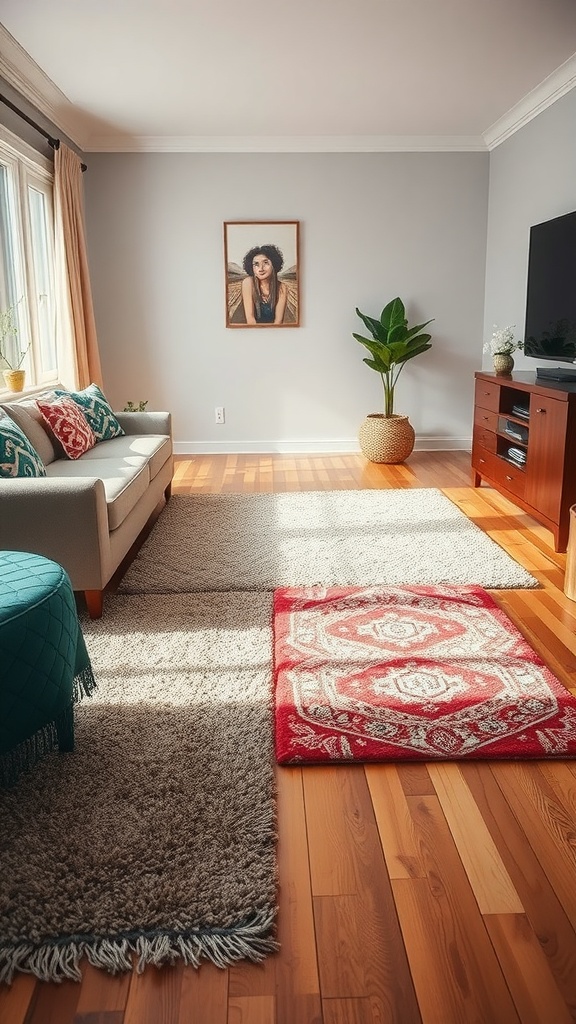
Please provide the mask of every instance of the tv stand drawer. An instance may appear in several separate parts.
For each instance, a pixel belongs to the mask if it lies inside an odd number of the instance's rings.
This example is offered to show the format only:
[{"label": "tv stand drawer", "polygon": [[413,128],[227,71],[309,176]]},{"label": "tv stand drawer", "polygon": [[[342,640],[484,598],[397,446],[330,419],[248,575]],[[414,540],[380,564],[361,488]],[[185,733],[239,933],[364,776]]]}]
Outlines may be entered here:
[{"label": "tv stand drawer", "polygon": [[524,497],[526,482],[526,471],[509,463],[506,459],[478,446],[473,448],[473,467],[482,477],[486,477],[498,489],[499,487],[521,498]]}]

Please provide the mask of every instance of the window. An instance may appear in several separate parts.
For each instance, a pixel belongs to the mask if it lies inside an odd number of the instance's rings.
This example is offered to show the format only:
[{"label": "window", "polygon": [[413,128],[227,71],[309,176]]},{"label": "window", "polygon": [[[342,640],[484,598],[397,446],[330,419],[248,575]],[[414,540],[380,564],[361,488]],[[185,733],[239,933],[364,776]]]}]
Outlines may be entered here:
[{"label": "window", "polygon": [[[54,274],[53,169],[50,162],[0,126],[0,312],[14,306],[18,334],[6,336],[2,345],[12,366],[19,361],[19,352],[27,350],[21,367],[26,370],[26,388],[57,382],[56,321]],[[5,386],[0,375],[0,391]],[[0,360],[0,370],[7,365]]]}]

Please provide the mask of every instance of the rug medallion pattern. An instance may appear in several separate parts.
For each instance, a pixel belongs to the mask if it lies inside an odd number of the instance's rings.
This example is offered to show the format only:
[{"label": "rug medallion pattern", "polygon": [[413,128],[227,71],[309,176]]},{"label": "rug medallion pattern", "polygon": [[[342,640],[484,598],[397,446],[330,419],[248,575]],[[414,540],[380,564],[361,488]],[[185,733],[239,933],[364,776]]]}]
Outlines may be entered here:
[{"label": "rug medallion pattern", "polygon": [[280,763],[350,760],[441,759],[569,756],[576,751],[576,701],[556,679],[490,595],[477,586],[443,587],[285,588],[275,593],[276,754]]}]

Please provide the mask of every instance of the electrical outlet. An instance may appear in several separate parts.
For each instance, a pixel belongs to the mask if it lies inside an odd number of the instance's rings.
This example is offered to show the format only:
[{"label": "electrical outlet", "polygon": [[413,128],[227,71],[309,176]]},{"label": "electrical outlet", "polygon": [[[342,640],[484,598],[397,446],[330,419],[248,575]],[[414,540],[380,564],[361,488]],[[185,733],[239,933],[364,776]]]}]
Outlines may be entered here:
[{"label": "electrical outlet", "polygon": [[224,407],[215,407],[215,424],[224,424],[225,420],[225,412]]}]

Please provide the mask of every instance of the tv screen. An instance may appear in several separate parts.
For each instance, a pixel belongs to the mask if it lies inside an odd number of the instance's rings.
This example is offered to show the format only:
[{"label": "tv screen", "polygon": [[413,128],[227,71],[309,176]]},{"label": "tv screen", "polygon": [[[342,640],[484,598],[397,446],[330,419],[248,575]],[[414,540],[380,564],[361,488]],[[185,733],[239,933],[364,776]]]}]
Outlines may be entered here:
[{"label": "tv screen", "polygon": [[574,362],[576,358],[576,211],[533,226],[530,230],[524,352],[528,357],[565,362]]}]

